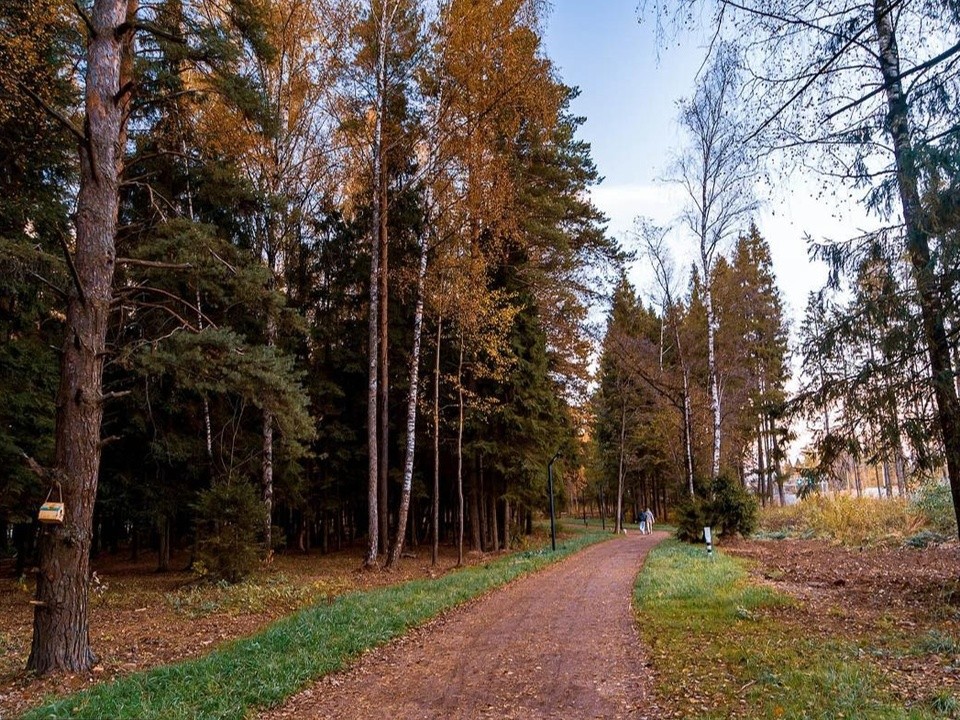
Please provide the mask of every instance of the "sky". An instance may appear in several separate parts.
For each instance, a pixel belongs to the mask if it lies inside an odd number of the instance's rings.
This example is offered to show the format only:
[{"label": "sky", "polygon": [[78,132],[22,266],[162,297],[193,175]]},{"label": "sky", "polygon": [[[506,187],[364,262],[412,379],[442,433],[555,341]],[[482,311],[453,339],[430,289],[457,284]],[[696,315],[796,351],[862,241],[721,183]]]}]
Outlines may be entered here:
[{"label": "sky", "polygon": [[[691,94],[705,52],[706,38],[689,34],[658,49],[652,21],[638,22],[637,0],[553,0],[545,35],[545,48],[565,84],[579,87],[580,95],[571,106],[574,113],[586,117],[578,136],[592,145],[592,156],[604,181],[591,192],[595,205],[609,217],[608,232],[629,248],[636,248],[628,235],[637,216],[647,216],[663,226],[676,220],[682,199],[677,188],[661,181],[683,140],[676,121],[678,100]],[[816,198],[816,182],[801,176],[777,178],[774,193],[763,205],[756,219],[759,230],[769,243],[775,272],[795,331],[799,327],[808,293],[821,287],[826,277],[826,268],[808,260],[805,233],[816,239],[853,237],[872,225],[855,205],[839,208]],[[676,234],[672,250],[678,265],[692,257],[693,241]],[[629,275],[644,298],[650,275],[643,260],[636,262]]]}]

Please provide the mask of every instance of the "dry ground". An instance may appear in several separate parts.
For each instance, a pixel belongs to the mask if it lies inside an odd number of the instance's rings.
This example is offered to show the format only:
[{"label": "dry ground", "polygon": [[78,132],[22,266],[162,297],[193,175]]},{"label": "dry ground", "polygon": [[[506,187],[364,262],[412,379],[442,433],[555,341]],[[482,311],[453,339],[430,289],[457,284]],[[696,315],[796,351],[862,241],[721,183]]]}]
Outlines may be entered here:
[{"label": "dry ground", "polygon": [[759,581],[769,583],[800,600],[796,605],[779,611],[786,633],[799,633],[828,642],[837,639],[855,643],[864,657],[877,666],[886,678],[886,685],[908,706],[920,705],[936,694],[944,691],[960,699],[960,547],[956,543],[923,549],[905,548],[846,548],[815,540],[739,541],[724,544],[722,551],[751,560],[751,572]]}]

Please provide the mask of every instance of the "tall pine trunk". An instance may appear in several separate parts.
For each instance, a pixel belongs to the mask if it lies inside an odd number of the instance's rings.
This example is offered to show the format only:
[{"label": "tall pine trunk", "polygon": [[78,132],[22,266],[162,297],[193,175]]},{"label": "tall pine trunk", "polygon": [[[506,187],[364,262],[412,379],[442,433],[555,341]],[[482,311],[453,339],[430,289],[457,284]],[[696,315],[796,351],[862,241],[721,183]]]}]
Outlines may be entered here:
[{"label": "tall pine trunk", "polygon": [[623,497],[625,474],[625,459],[626,411],[626,405],[621,403],[621,420],[619,450],[618,475],[618,484],[616,506],[616,513],[615,532],[618,533],[622,530]]},{"label": "tall pine trunk", "polygon": [[457,536],[458,566],[463,564],[464,513],[463,464],[464,403],[462,376],[464,357],[464,339],[461,333],[457,377],[458,403],[458,424],[457,447],[456,453],[457,457],[457,496],[458,500],[457,523]]},{"label": "tall pine trunk", "polygon": [[894,10],[889,0],[874,0],[874,25],[879,48],[879,60],[887,101],[887,131],[892,141],[899,195],[905,230],[906,248],[911,264],[918,297],[925,341],[930,362],[931,380],[937,404],[937,422],[942,437],[953,504],[960,534],[960,408],[950,352],[950,346],[945,329],[943,303],[929,246],[930,234],[924,216],[919,190],[919,170],[916,163],[916,154],[912,144],[908,105],[900,77],[900,60],[892,14]]},{"label": "tall pine trunk", "polygon": [[27,668],[41,674],[58,671],[79,672],[89,670],[96,660],[90,644],[88,622],[89,556],[101,453],[100,431],[103,411],[102,374],[116,254],[115,245],[119,201],[118,194],[126,135],[126,122],[133,67],[133,30],[123,25],[134,18],[137,8],[136,0],[95,0],[89,15],[84,102],[86,136],[80,147],[80,176],[76,215],[76,242],[73,262],[75,284],[69,296],[57,399],[55,442],[55,481],[59,483],[66,509],[64,524],[45,527],[40,540],[40,562],[37,580],[32,643]]},{"label": "tall pine trunk", "polygon": [[[378,474],[379,545],[385,551],[388,546],[389,534],[389,405],[388,282],[388,207],[386,163],[382,156],[377,181],[380,197],[379,227],[378,231],[379,245],[379,270],[378,275],[380,300],[378,319],[379,332],[378,349],[379,353],[378,364],[379,377],[378,384]],[[381,106],[381,113],[385,113],[385,92]],[[381,156],[385,152],[381,148]]]},{"label": "tall pine trunk", "polygon": [[[380,359],[381,329],[379,317],[386,299],[381,296],[382,267],[380,255],[385,236],[381,233],[384,226],[386,209],[380,181],[385,171],[384,116],[386,88],[386,47],[388,32],[387,9],[384,3],[378,29],[377,59],[375,73],[376,90],[375,101],[375,121],[372,148],[372,201],[373,214],[370,232],[371,265],[370,270],[370,304],[368,326],[368,387],[367,410],[368,464],[368,545],[364,563],[367,568],[376,567],[380,546],[380,520],[382,516],[379,506],[380,486],[380,430],[378,409],[380,404]],[[372,1],[370,11],[374,14],[376,9]]]}]

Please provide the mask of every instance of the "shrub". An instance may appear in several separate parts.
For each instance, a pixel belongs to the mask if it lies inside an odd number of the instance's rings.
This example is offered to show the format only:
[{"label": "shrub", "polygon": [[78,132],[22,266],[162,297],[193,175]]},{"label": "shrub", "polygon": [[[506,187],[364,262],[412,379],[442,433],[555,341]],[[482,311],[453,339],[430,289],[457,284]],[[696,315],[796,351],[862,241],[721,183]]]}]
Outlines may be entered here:
[{"label": "shrub", "polygon": [[708,525],[707,502],[701,497],[689,498],[680,505],[676,512],[676,536],[679,540],[687,542],[698,542],[703,540],[703,528]]},{"label": "shrub", "polygon": [[757,528],[759,508],[756,499],[736,479],[722,472],[712,484],[712,497],[708,499],[697,497],[688,500],[679,507],[677,513],[677,538],[689,542],[703,541],[703,528],[709,525],[717,536],[728,536],[737,534],[748,535]]},{"label": "shrub", "polygon": [[939,534],[923,532],[925,519],[915,506],[900,498],[860,498],[844,495],[823,495],[815,494],[792,506],[765,510],[762,517],[762,527],[768,533],[776,532],[794,537],[818,538],[848,546],[911,544],[917,546],[934,542]]},{"label": "shrub", "polygon": [[913,499],[913,505],[926,519],[930,529],[941,535],[949,537],[957,537],[957,530],[956,517],[949,485],[941,481],[928,481],[920,487]]},{"label": "shrub", "polygon": [[250,484],[243,482],[219,483],[201,493],[196,506],[198,513],[198,534],[199,538],[197,570],[211,581],[240,582],[257,567],[259,556],[258,534],[262,526],[263,508]]},{"label": "shrub", "polygon": [[753,532],[757,528],[759,510],[756,498],[736,479],[726,474],[721,473],[714,482],[713,488],[712,517],[712,523],[719,535],[729,535],[740,534],[746,536]]}]

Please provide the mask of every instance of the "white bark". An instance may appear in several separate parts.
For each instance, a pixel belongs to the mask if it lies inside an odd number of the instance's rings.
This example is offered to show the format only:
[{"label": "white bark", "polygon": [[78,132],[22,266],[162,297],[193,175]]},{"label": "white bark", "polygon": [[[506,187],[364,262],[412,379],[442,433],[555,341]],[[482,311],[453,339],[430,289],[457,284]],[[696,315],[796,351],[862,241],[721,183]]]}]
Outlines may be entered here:
[{"label": "white bark", "polygon": [[428,254],[426,237],[421,239],[417,286],[417,295],[414,319],[414,336],[409,368],[409,389],[407,409],[405,457],[398,524],[388,566],[396,566],[402,552],[410,504],[415,448],[417,408],[419,381],[419,369],[425,289],[425,282]]}]

